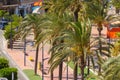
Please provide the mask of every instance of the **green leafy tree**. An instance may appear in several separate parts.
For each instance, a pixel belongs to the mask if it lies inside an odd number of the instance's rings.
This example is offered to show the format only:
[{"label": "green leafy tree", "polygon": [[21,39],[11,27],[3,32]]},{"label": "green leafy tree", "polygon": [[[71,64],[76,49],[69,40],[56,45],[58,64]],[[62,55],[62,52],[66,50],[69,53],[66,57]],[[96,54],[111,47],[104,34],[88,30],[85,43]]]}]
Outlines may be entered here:
[{"label": "green leafy tree", "polygon": [[3,10],[0,10],[0,18],[4,17],[7,18],[8,18],[9,13]]},{"label": "green leafy tree", "polygon": [[12,43],[12,42],[16,40],[17,39],[19,38],[17,37],[15,37],[16,32],[17,34],[17,29],[20,25],[22,20],[22,18],[16,15],[12,15],[11,19],[12,17],[12,21],[7,23],[9,24],[7,25],[5,25],[5,30],[4,35],[5,37],[8,41],[8,47],[10,46],[10,42],[11,36],[12,38],[11,45]]}]

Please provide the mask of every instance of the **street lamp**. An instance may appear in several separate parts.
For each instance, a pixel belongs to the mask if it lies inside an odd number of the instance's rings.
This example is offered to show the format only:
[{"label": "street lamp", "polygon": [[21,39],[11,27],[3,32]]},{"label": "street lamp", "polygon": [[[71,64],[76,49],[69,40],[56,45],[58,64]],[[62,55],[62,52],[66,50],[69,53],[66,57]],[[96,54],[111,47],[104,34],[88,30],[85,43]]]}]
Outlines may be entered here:
[{"label": "street lamp", "polygon": [[44,52],[43,41],[42,44],[42,80],[44,80]]},{"label": "street lamp", "polygon": [[12,37],[12,17],[10,13],[9,12],[10,16],[11,20],[10,18],[11,25],[10,32],[10,47],[12,50],[13,47],[12,42],[13,44]]},{"label": "street lamp", "polygon": [[[44,80],[44,46],[42,41],[42,80]],[[43,5],[44,0],[42,0],[42,7]],[[44,11],[42,9],[43,13],[44,15]]]},{"label": "street lamp", "polygon": [[[68,80],[68,62],[67,63],[67,69],[66,74],[67,72],[66,80]],[[67,60],[68,61],[68,57]]]},{"label": "street lamp", "polygon": [[26,66],[26,37],[24,40],[24,66]]}]

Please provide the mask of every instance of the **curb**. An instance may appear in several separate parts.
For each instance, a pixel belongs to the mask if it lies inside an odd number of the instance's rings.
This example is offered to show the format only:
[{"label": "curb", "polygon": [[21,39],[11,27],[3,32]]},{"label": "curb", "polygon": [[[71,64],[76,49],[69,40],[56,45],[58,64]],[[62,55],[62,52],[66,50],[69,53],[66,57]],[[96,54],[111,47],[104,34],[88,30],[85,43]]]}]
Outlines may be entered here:
[{"label": "curb", "polygon": [[17,68],[18,69],[18,73],[21,75],[19,76],[25,79],[23,80],[29,80],[29,79],[21,69],[12,58],[5,50],[2,50],[1,52],[2,54],[1,55],[5,57],[9,60],[10,65],[11,65]]}]

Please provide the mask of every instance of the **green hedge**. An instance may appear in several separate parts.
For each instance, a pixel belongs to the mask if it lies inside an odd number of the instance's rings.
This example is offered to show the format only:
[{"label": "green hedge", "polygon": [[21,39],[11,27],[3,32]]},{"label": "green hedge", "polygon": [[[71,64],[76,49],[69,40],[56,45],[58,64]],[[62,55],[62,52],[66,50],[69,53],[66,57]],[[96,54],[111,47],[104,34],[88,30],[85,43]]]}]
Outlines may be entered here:
[{"label": "green hedge", "polygon": [[14,80],[17,80],[17,69],[15,68],[2,68],[4,69],[0,69],[0,77],[4,77],[8,79],[8,80],[12,80],[12,71],[14,74]]},{"label": "green hedge", "polygon": [[9,61],[7,59],[0,57],[0,69],[9,67]]}]

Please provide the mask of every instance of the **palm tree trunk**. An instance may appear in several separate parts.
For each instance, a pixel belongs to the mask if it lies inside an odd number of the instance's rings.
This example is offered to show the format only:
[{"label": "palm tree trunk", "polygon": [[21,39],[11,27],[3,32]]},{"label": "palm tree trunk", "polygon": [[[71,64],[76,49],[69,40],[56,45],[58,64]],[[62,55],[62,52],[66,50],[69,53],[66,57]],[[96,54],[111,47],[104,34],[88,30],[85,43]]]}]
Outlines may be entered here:
[{"label": "palm tree trunk", "polygon": [[90,73],[90,68],[89,70],[90,64],[89,55],[88,57],[88,66],[87,75],[91,74]]},{"label": "palm tree trunk", "polygon": [[77,22],[78,20],[78,12],[80,11],[80,7],[79,7],[75,10],[74,15],[74,21]]},{"label": "palm tree trunk", "polygon": [[35,75],[37,75],[37,71],[38,59],[39,47],[39,45],[37,45],[35,58],[35,64],[34,71]]},{"label": "palm tree trunk", "polygon": [[63,67],[63,63],[62,61],[59,65],[59,80],[62,80],[62,71]]},{"label": "palm tree trunk", "polygon": [[[62,80],[62,71],[63,67],[63,63],[62,61],[59,65],[59,80]],[[60,43],[64,43],[64,40],[61,40]],[[61,50],[63,49],[62,47]],[[59,43],[59,42],[58,41],[58,43]]]},{"label": "palm tree trunk", "polygon": [[49,80],[53,80],[53,75],[54,77],[53,72],[52,70],[51,72],[50,76],[51,74],[51,79]]},{"label": "palm tree trunk", "polygon": [[77,80],[77,74],[78,68],[78,64],[76,63],[74,67],[74,80]]},{"label": "palm tree trunk", "polygon": [[[102,50],[101,47],[102,49],[101,38],[100,40],[101,36],[102,26],[100,22],[98,25],[99,38],[99,53],[102,54]],[[101,66],[99,64],[99,70],[98,71],[100,75],[101,73]]]},{"label": "palm tree trunk", "polygon": [[81,71],[81,80],[84,80],[84,71],[85,65],[84,56],[85,55],[81,56],[81,67],[80,65]]},{"label": "palm tree trunk", "polygon": [[[74,15],[74,22],[78,22],[78,12],[80,11],[80,7],[79,7],[75,10]],[[74,69],[74,80],[77,80],[77,76],[78,64],[76,62]],[[79,6],[80,6],[80,5],[79,4]]]}]

